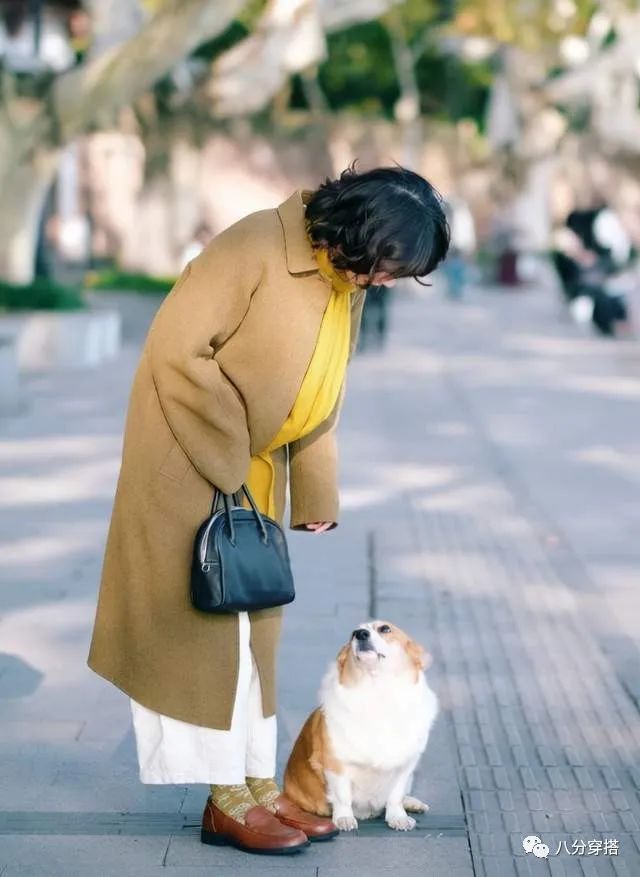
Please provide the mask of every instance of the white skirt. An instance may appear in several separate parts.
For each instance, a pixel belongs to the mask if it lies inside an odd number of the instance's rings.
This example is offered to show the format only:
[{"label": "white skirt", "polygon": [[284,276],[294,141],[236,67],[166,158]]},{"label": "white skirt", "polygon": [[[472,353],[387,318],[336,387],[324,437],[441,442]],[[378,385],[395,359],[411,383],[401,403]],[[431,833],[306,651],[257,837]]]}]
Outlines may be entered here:
[{"label": "white skirt", "polygon": [[247,612],[240,612],[239,617],[239,672],[231,728],[227,730],[217,730],[194,725],[159,714],[131,700],[131,706],[141,782],[149,784],[244,784],[246,776],[265,778],[275,777],[276,764],[277,724],[275,715],[264,719],[262,712],[262,698],[258,673],[250,647],[250,622]]}]

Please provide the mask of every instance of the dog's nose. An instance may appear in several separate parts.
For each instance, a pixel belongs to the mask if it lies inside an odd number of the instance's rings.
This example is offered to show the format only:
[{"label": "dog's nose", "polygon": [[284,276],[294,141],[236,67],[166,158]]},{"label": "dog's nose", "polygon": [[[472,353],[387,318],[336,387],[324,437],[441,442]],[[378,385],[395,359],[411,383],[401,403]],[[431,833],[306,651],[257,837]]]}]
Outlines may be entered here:
[{"label": "dog's nose", "polygon": [[370,637],[370,631],[367,629],[357,629],[353,632],[352,636],[356,639],[360,641],[367,641]]}]

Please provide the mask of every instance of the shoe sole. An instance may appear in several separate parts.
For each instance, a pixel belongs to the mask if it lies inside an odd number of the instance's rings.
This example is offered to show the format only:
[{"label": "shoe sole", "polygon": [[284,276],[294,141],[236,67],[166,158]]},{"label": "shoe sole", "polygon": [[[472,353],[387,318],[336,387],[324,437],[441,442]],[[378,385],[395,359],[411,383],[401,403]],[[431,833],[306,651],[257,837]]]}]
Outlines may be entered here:
[{"label": "shoe sole", "polygon": [[332,840],[337,837],[340,833],[339,829],[334,831],[323,835],[313,836],[309,836],[309,842],[314,843],[323,842]]},{"label": "shoe sole", "polygon": [[201,829],[201,842],[208,845],[223,846],[229,845],[242,851],[262,855],[286,855],[298,853],[310,846],[310,841],[294,846],[269,849],[250,847],[232,839],[226,835],[211,832]]}]

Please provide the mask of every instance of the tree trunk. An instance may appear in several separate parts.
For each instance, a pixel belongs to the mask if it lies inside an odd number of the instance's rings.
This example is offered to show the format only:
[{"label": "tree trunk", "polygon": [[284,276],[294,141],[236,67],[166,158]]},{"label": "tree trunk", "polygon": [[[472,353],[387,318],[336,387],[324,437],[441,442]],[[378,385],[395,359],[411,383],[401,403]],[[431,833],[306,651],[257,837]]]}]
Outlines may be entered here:
[{"label": "tree trunk", "polygon": [[153,84],[202,43],[222,33],[242,8],[243,0],[164,0],[158,4],[158,10],[135,35],[122,44],[102,53],[94,60],[60,76],[54,84],[52,96],[57,117],[57,124],[60,137],[67,141],[84,132],[92,123],[98,114],[108,114],[129,103]]},{"label": "tree trunk", "polygon": [[420,94],[415,71],[415,61],[413,53],[408,43],[403,22],[397,10],[393,9],[387,16],[385,20],[387,32],[389,36],[392,54],[400,96],[395,106],[394,113],[402,132],[403,155],[402,163],[413,170],[417,167],[422,141],[422,128],[420,110]]},{"label": "tree trunk", "polygon": [[36,250],[40,220],[46,197],[55,176],[58,158],[57,151],[41,152],[34,161],[15,165],[9,161],[5,164],[5,157],[0,158],[0,190],[2,194],[0,201],[0,278],[16,284],[27,284],[33,281]]},{"label": "tree trunk", "polygon": [[517,237],[519,248],[526,251],[545,252],[550,248],[552,235],[552,221],[550,199],[552,176],[555,164],[554,155],[533,159],[527,170],[526,179],[514,202],[514,222],[518,231]]},{"label": "tree trunk", "polygon": [[202,42],[215,36],[224,30],[242,6],[242,0],[162,0],[154,14],[136,31],[134,17],[124,23],[102,15],[99,21],[99,36],[107,38],[110,30],[117,31],[121,41],[126,33],[134,34],[123,42],[107,41],[108,48],[98,56],[56,78],[48,101],[36,106],[28,102],[21,107],[15,100],[9,107],[4,81],[0,98],[0,277],[12,282],[27,283],[32,281],[40,217],[48,190],[56,174],[59,151],[42,145],[54,140],[63,145],[86,131],[101,112],[110,113],[128,104],[167,72]]}]

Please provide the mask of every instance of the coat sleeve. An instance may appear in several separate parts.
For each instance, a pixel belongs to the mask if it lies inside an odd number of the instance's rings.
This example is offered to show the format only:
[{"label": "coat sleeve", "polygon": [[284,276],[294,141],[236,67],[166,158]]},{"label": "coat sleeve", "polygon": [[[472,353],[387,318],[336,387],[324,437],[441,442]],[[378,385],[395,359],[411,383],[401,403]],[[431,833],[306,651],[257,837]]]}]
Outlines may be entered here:
[{"label": "coat sleeve", "polygon": [[242,321],[261,276],[262,264],[250,222],[239,223],[217,236],[194,261],[188,265],[156,315],[149,332],[149,353],[152,376],[164,416],[177,442],[194,467],[205,480],[227,493],[235,492],[247,478],[250,465],[250,442],[245,403],[239,391],[216,361],[216,351],[234,332]]},{"label": "coat sleeve", "polygon": [[[346,389],[346,377],[332,414],[314,430],[302,438],[288,445],[290,502],[291,506],[290,529],[304,529],[307,523],[324,521],[333,522],[329,529],[334,529],[338,523],[339,513],[337,427]],[[353,293],[351,317],[350,362],[357,343],[366,291]]]}]

